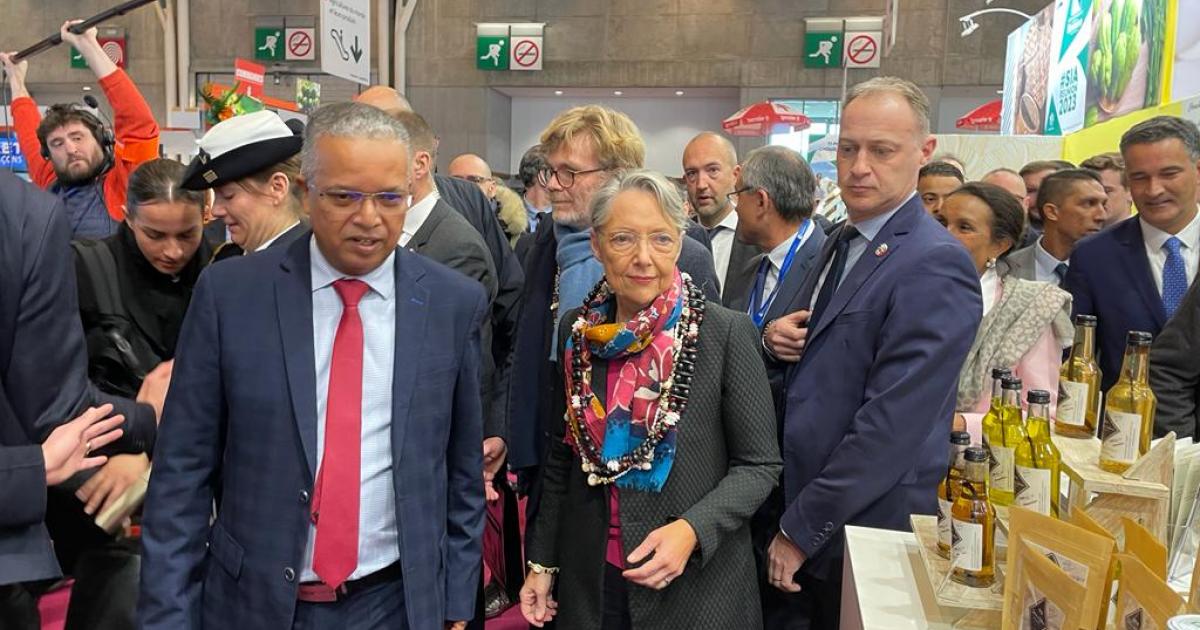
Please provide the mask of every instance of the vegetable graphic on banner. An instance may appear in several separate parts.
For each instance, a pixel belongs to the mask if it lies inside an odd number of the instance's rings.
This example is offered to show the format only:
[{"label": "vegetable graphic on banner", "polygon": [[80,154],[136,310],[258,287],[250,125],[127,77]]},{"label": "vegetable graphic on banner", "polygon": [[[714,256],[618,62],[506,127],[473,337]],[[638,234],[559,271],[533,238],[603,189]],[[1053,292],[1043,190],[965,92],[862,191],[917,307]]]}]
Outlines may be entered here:
[{"label": "vegetable graphic on banner", "polygon": [[1048,135],[1060,135],[1082,129],[1085,124],[1085,110],[1088,81],[1088,69],[1092,0],[1056,0],[1051,43],[1052,62],[1049,86],[1049,100],[1044,131]]},{"label": "vegetable graphic on banner", "polygon": [[1163,46],[1165,35],[1166,0],[1101,0],[1094,12],[1089,77],[1087,121],[1089,125],[1154,105],[1161,99],[1159,86],[1161,82]]}]

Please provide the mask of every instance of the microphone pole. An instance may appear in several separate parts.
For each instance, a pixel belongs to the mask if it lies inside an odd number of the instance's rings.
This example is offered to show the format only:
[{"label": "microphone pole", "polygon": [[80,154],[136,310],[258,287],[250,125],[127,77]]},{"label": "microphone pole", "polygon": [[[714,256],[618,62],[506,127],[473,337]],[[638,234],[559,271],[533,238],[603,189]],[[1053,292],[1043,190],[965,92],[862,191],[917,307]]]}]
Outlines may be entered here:
[{"label": "microphone pole", "polygon": [[[101,12],[81,22],[69,27],[70,32],[81,34],[88,29],[113,18],[124,15],[156,0],[130,0],[121,4]],[[18,52],[14,56],[13,61],[16,62],[49,49],[62,43],[61,33],[56,33]]]}]

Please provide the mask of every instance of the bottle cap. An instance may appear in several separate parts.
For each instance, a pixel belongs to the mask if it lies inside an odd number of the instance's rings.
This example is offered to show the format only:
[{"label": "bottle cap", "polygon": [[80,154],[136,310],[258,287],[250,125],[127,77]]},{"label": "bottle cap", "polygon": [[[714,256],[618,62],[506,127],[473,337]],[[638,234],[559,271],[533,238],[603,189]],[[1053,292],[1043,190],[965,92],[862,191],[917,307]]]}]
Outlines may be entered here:
[{"label": "bottle cap", "polygon": [[1151,345],[1153,338],[1151,333],[1142,331],[1130,331],[1127,336],[1127,343],[1132,346],[1142,347]]},{"label": "bottle cap", "polygon": [[1028,402],[1032,404],[1049,404],[1051,397],[1049,392],[1045,390],[1032,390],[1028,392],[1027,397]]},{"label": "bottle cap", "polygon": [[987,452],[980,446],[971,446],[965,452],[964,457],[967,462],[988,462],[988,457]]},{"label": "bottle cap", "polygon": [[991,374],[993,379],[1000,379],[1006,376],[1011,376],[1011,368],[1005,368],[997,367],[992,369]]},{"label": "bottle cap", "polygon": [[1023,385],[1021,378],[1009,375],[1002,378],[1002,389],[1011,390],[1021,390]]},{"label": "bottle cap", "polygon": [[1083,314],[1079,314],[1074,317],[1074,322],[1076,325],[1089,326],[1093,327],[1097,325],[1097,318],[1093,315]]},{"label": "bottle cap", "polygon": [[955,431],[951,433],[950,441],[953,445],[970,445],[971,438],[969,433],[965,431]]}]

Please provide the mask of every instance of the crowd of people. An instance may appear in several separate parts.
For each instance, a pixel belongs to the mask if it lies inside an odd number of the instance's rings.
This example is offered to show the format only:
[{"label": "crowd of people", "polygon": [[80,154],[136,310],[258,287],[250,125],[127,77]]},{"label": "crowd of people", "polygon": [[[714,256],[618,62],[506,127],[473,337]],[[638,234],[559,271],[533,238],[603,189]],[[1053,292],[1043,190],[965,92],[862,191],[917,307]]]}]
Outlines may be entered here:
[{"label": "crowd of people", "polygon": [[1104,390],[1116,382],[1127,332],[1155,334],[1150,380],[1160,400],[1155,432],[1195,436],[1200,422],[1200,294],[1190,288],[1200,264],[1200,133],[1191,122],[1161,115],[1131,127],[1115,151],[1082,162],[1038,161],[969,178],[962,159],[937,155],[927,98],[910,82],[884,76],[851,87],[843,104],[837,147],[837,188],[823,188],[801,153],[768,145],[741,156],[724,135],[704,131],[680,149],[681,178],[647,170],[643,137],[628,115],[599,105],[573,107],[556,116],[521,160],[512,191],[477,154],[456,155],[440,175],[437,133],[398,91],[377,85],[350,102],[323,105],[301,126],[264,111],[226,119],[205,132],[189,165],[157,157],[157,126],[132,81],[104,57],[92,32],[76,34],[61,32],[87,59],[116,110],[114,130],[81,108],[54,105],[44,119],[24,88],[25,66],[0,53],[14,93],[13,113],[34,184],[0,173],[0,498],[0,626],[39,629],[37,600],[64,575],[74,578],[67,628],[476,628],[514,604],[531,626],[571,629],[838,628],[846,525],[906,530],[911,514],[933,514],[951,429],[978,433],[996,367],[1010,368],[1028,390],[1058,391],[1059,366],[1073,341],[1072,315],[1093,315]]}]

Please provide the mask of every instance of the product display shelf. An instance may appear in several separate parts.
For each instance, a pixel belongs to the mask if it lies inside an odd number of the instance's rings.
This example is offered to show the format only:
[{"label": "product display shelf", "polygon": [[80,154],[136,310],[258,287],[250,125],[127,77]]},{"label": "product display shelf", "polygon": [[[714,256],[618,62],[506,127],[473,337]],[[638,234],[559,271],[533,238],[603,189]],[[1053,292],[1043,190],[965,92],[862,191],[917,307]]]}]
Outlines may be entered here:
[{"label": "product display shelf", "polygon": [[[1001,611],[1003,607],[1003,591],[1004,577],[1003,570],[1005,559],[1001,554],[996,554],[996,579],[991,587],[983,588],[969,587],[950,580],[950,561],[937,553],[937,522],[935,516],[921,515],[910,515],[910,522],[918,543],[921,558],[926,570],[924,575],[940,606],[981,611]],[[955,627],[968,627],[961,624],[969,620],[965,618]]]}]

